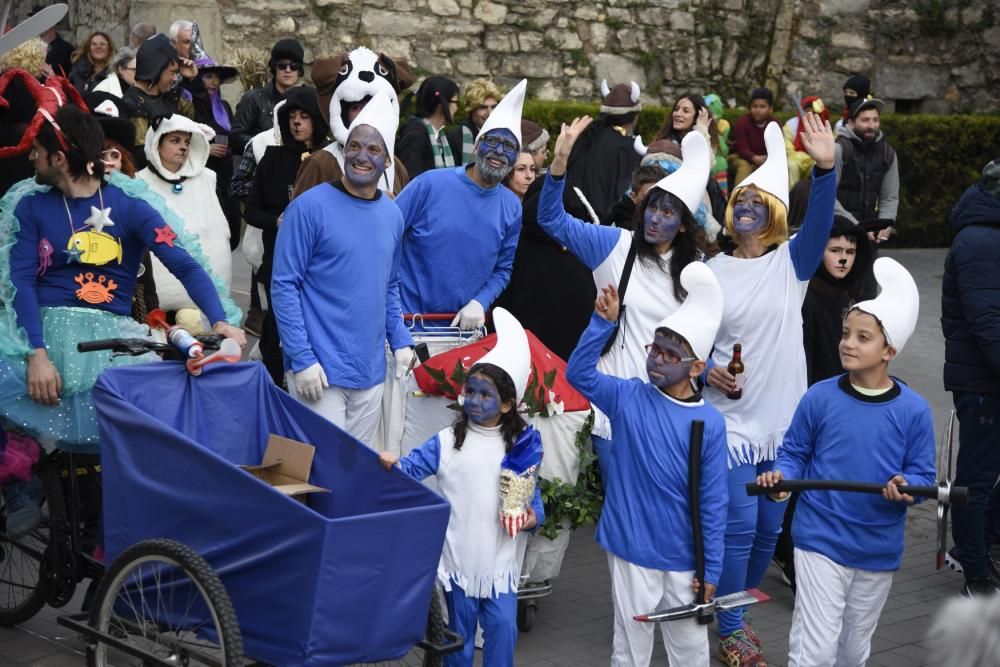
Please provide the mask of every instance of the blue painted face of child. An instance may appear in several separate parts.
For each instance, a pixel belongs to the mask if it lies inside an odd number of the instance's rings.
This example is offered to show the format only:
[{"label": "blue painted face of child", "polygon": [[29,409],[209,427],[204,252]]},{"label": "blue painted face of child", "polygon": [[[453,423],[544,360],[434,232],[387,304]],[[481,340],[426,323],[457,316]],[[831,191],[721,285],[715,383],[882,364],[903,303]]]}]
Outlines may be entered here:
[{"label": "blue painted face of child", "polygon": [[662,389],[666,389],[675,385],[690,377],[690,371],[693,360],[690,353],[686,351],[682,345],[660,333],[656,333],[653,344],[647,346],[646,370],[650,383]]},{"label": "blue painted face of child", "polygon": [[502,402],[495,384],[488,378],[479,374],[471,376],[467,379],[463,389],[463,408],[470,421],[477,424],[493,425],[500,418]]},{"label": "blue painted face of child", "polygon": [[733,209],[733,223],[735,231],[740,234],[751,234],[761,232],[767,224],[769,215],[768,207],[758,192],[753,188],[746,188],[737,196]]},{"label": "blue painted face of child", "polygon": [[512,131],[502,128],[489,130],[485,135],[480,135],[477,140],[476,147],[475,161],[483,180],[493,184],[500,183],[513,167],[516,161],[519,148],[518,142]]},{"label": "blue painted face of child", "polygon": [[663,191],[654,189],[647,195],[648,204],[644,213],[644,239],[651,244],[656,245],[671,243],[681,228],[681,213],[679,209]]},{"label": "blue painted face of child", "polygon": [[387,162],[386,148],[380,133],[374,128],[368,125],[359,125],[350,132],[344,148],[344,177],[353,184],[360,187],[368,187],[377,182],[386,170]]}]

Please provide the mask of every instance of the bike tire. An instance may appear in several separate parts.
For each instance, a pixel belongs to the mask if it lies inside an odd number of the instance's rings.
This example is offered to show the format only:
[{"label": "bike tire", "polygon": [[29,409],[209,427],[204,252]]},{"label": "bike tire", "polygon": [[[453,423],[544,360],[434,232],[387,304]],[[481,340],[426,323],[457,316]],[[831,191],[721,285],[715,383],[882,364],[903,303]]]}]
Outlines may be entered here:
[{"label": "bike tire", "polygon": [[[425,634],[427,641],[433,644],[442,644],[445,639],[445,632],[447,625],[445,621],[440,594],[435,586],[432,590],[427,626]],[[444,659],[442,656],[428,650],[425,651],[422,667],[442,667]]]},{"label": "bike tire", "polygon": [[[31,619],[45,606],[49,593],[48,585],[42,573],[44,555],[48,542],[48,533],[44,524],[22,538],[13,538],[7,535],[5,530],[0,531],[0,626],[7,627],[17,625]],[[0,524],[5,526],[6,520],[5,508],[0,507]]]},{"label": "bike tire", "polygon": [[[240,629],[230,598],[222,582],[204,559],[189,547],[170,539],[150,539],[138,543],[125,550],[111,565],[102,579],[90,614],[89,625],[97,631],[135,645],[155,655],[174,656],[181,665],[217,664],[227,667],[242,667],[243,651]],[[98,641],[87,647],[87,664],[91,667],[107,667],[111,656],[121,665],[121,660],[107,644]],[[150,618],[145,613],[181,609],[186,611],[175,627],[172,619]],[[208,621],[196,625],[194,631],[184,623],[191,612],[205,616]],[[206,640],[200,630],[210,630],[215,640]],[[132,598],[133,594],[141,600],[137,610]],[[138,581],[148,581],[140,588],[135,585]],[[179,599],[175,599],[176,590],[182,590]],[[128,656],[129,665],[137,658]],[[155,600],[146,600],[155,594]]]}]

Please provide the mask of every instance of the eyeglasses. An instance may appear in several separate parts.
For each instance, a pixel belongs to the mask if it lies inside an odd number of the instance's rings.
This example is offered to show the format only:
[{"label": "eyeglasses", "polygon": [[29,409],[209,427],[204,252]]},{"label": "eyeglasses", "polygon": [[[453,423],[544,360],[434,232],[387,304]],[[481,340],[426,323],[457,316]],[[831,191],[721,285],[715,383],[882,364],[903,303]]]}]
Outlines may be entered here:
[{"label": "eyeglasses", "polygon": [[518,145],[514,142],[507,139],[503,139],[494,135],[487,135],[482,137],[482,141],[488,148],[495,148],[501,145],[506,152],[518,152]]},{"label": "eyeglasses", "polygon": [[301,69],[301,65],[299,63],[290,61],[279,61],[274,64],[276,69],[291,71],[298,71]]},{"label": "eyeglasses", "polygon": [[455,99],[451,99],[449,100],[449,104],[453,104],[457,105],[459,104],[459,100],[457,98]]},{"label": "eyeglasses", "polygon": [[101,154],[101,160],[105,162],[113,162],[121,160],[122,154],[118,149],[111,148],[111,149],[104,150]]},{"label": "eyeglasses", "polygon": [[477,107],[477,110],[489,110],[491,111],[497,108],[498,104],[499,103],[495,103],[490,105],[484,104],[482,104]]},{"label": "eyeglasses", "polygon": [[654,344],[646,344],[644,347],[647,354],[658,359],[663,363],[674,364],[696,361],[697,357],[692,356],[688,357],[681,357],[671,350],[664,349]]}]

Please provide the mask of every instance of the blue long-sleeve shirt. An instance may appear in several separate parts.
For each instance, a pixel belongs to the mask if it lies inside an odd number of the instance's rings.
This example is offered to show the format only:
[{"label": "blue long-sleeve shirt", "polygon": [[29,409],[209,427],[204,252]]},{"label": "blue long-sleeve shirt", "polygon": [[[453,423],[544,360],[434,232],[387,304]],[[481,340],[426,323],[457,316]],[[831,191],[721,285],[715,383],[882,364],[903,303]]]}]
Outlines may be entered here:
[{"label": "blue long-sleeve shirt", "polygon": [[[902,475],[910,485],[933,485],[935,478],[935,448],[931,410],[922,397],[898,381],[888,393],[875,397],[865,396],[853,390],[846,374],[816,383],[803,395],[779,451],[775,467],[787,479],[837,479],[884,484],[895,475]],[[825,491],[811,491],[800,494],[792,529],[796,547],[817,552],[844,566],[874,571],[891,571],[899,568],[904,546],[906,504],[886,500],[880,495]]]},{"label": "blue long-sleeve shirt", "polygon": [[626,380],[603,374],[596,370],[596,361],[614,325],[594,314],[569,362],[566,376],[579,391],[610,418],[614,435],[611,451],[614,461],[612,475],[606,482],[606,496],[595,539],[607,550],[634,564],[658,570],[687,571],[694,569],[694,550],[688,486],[689,470],[690,427],[693,420],[705,421],[701,466],[700,505],[705,562],[705,581],[717,584],[721,575],[728,499],[727,486],[727,446],[724,420],[717,410],[703,401],[685,402],[672,399],[654,386],[635,378]]},{"label": "blue long-sleeve shirt", "polygon": [[401,316],[398,271],[403,224],[399,210],[382,193],[374,200],[358,199],[329,184],[320,184],[295,199],[286,210],[277,236],[271,287],[272,300],[287,368],[297,373],[317,362],[322,366],[331,385],[349,388],[369,388],[384,381],[386,365],[384,347],[387,339],[393,351],[414,344]]},{"label": "blue long-sleeve shirt", "polygon": [[563,205],[563,194],[566,182],[565,178],[555,178],[548,172],[544,177],[544,182],[538,205],[537,221],[540,227],[551,237],[570,251],[592,271],[602,264],[611,253],[627,231],[620,228],[587,223],[567,213]]},{"label": "blue long-sleeve shirt", "polygon": [[[225,312],[210,277],[182,247],[159,213],[145,201],[128,195],[114,185],[103,183],[99,194],[90,197],[66,198],[56,189],[23,198],[14,210],[19,226],[10,255],[11,280],[16,290],[13,305],[19,325],[24,327],[31,348],[44,348],[40,307],[61,306],[92,308],[127,316],[131,313],[133,292],[145,249],[150,249],[183,284],[197,305],[213,323],[226,320]],[[113,223],[99,232],[84,222],[92,216],[91,207],[102,209],[102,201]]]},{"label": "blue long-sleeve shirt", "polygon": [[405,236],[400,267],[400,294],[404,312],[417,313],[456,312],[473,299],[488,309],[509,282],[521,226],[521,206],[516,196],[506,187],[481,188],[470,179],[464,167],[426,171],[409,183],[395,199],[405,222]]}]

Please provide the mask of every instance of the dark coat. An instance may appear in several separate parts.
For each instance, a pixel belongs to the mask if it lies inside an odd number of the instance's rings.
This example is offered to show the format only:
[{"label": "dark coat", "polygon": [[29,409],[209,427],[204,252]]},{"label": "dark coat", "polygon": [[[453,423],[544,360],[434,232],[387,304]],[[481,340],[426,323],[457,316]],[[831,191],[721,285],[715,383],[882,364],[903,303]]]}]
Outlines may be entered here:
[{"label": "dark coat", "polygon": [[567,211],[576,218],[591,219],[580,203],[572,188],[579,187],[599,217],[605,217],[611,208],[630,187],[632,172],[639,166],[641,158],[635,150],[633,137],[623,135],[613,128],[594,122],[581,136],[569,157],[564,202]]},{"label": "dark coat", "polygon": [[420,118],[413,115],[400,130],[398,139],[395,146],[395,153],[397,157],[404,165],[411,180],[423,172],[435,169],[434,155],[429,135],[426,127]]},{"label": "dark coat", "polygon": [[1000,394],[1000,198],[978,183],[967,189],[951,212],[949,224],[955,236],[945,262],[942,290],[941,322],[946,341],[944,372],[944,385],[947,390],[987,394]]},{"label": "dark coat", "polygon": [[568,360],[591,316],[596,292],[591,271],[571,253],[550,238],[537,224],[538,201],[544,179],[538,178],[530,187],[523,202],[522,225],[509,284],[494,305],[506,307],[525,328],[531,331],[554,353],[564,360]]},{"label": "dark coat", "polygon": [[245,93],[238,102],[230,136],[230,145],[234,154],[243,154],[247,144],[256,134],[273,127],[273,110],[275,105],[283,99],[283,95],[276,90],[273,80],[268,86],[253,89]]},{"label": "dark coat", "polygon": [[81,57],[73,66],[69,74],[69,78],[72,83],[82,95],[90,92],[94,86],[108,76],[109,72],[107,67],[100,70],[96,71],[93,65],[88,61],[86,57]]},{"label": "dark coat", "polygon": [[71,59],[74,47],[59,34],[48,44],[45,62],[52,67],[53,71],[58,75],[64,76],[68,78],[72,67],[72,63]]}]

